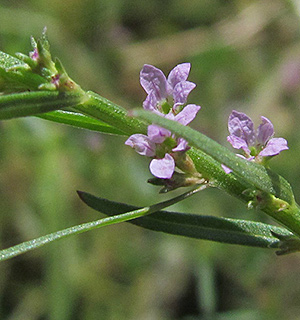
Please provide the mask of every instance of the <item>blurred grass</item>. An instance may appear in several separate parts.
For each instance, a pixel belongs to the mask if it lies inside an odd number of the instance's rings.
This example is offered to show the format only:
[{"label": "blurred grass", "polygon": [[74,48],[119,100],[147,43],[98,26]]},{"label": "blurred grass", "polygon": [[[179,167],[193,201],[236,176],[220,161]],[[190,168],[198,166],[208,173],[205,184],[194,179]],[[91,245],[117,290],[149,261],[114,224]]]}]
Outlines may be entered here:
[{"label": "blurred grass", "polygon": [[[247,113],[258,123],[260,115],[268,116],[274,124],[277,135],[288,138],[290,149],[272,162],[272,168],[289,180],[299,201],[300,174],[298,167],[300,150],[298,125],[300,117],[299,101],[300,69],[299,13],[295,2],[279,0],[267,1],[176,0],[160,1],[81,0],[51,1],[40,0],[6,1],[0,3],[0,49],[11,54],[30,51],[30,35],[39,36],[44,26],[47,26],[53,54],[59,57],[72,77],[86,89],[91,89],[121,105],[130,108],[140,106],[145,96],[139,84],[138,73],[144,63],[154,64],[168,73],[177,63],[188,61],[192,63],[190,80],[197,83],[197,87],[191,94],[189,101],[200,104],[202,109],[193,126],[225,145],[227,132],[226,124],[229,113],[234,108]],[[0,264],[0,319],[88,319],[218,319],[298,319],[300,294],[299,254],[279,258],[269,251],[194,240],[154,233],[126,224],[122,224],[75,237],[13,259]],[[30,118],[0,123],[1,247],[5,247],[69,226],[98,218],[97,213],[84,206],[76,196],[75,190],[79,189],[114,200],[140,205],[148,205],[166,197],[157,194],[158,189],[145,183],[150,176],[147,160],[134,153],[120,137],[106,136],[47,122],[41,119]],[[260,220],[270,222],[267,217],[253,211],[247,211],[243,205],[217,190],[208,190],[177,205],[176,209],[186,212]]]}]

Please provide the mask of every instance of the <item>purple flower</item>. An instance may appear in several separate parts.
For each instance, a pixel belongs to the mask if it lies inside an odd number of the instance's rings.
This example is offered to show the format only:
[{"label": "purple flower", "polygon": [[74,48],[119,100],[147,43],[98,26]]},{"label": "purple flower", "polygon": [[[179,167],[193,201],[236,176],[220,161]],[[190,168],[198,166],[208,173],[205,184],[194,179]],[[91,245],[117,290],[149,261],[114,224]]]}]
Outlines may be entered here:
[{"label": "purple flower", "polygon": [[[184,105],[191,90],[195,87],[194,83],[187,81],[190,69],[190,63],[184,63],[175,67],[166,78],[162,71],[151,65],[145,65],[140,73],[140,81],[147,94],[147,97],[143,104],[144,109],[149,110],[171,120],[177,121],[183,125],[188,125],[195,117],[201,107],[194,104]],[[187,141],[182,138],[178,138],[168,130],[153,124],[148,126],[147,135],[139,134],[135,134],[129,137],[125,143],[133,148],[140,154],[153,158],[150,164],[150,171],[156,177],[162,179],[170,179],[174,172],[176,164],[174,154],[187,151],[189,149]]]},{"label": "purple flower", "polygon": [[284,138],[273,138],[274,132],[273,125],[270,120],[264,117],[261,117],[262,122],[256,130],[254,130],[254,125],[251,119],[246,114],[233,110],[229,117],[228,123],[228,127],[230,134],[227,139],[235,149],[243,149],[245,155],[248,160],[254,160],[261,163],[264,157],[269,157],[277,155],[282,151],[288,149],[287,142]]},{"label": "purple flower", "polygon": [[167,79],[161,70],[151,65],[144,65],[140,73],[140,82],[147,94],[147,97],[143,104],[144,109],[162,113],[166,114],[165,110],[163,110],[162,104],[169,101],[166,100],[171,97],[173,98],[173,103],[171,107],[175,110],[179,106],[185,104],[188,96],[190,92],[194,89],[196,85],[194,83],[187,81],[188,76],[190,71],[190,63],[183,63],[178,65],[173,69],[172,69]]},{"label": "purple flower", "polygon": [[[164,128],[160,127],[156,125],[149,125],[148,128],[147,135],[140,134],[136,134],[132,135],[126,140],[125,144],[130,146],[135,149],[137,153],[150,157],[154,158],[150,163],[150,170],[152,174],[158,178],[165,179],[170,179],[174,173],[175,167],[175,161],[171,154],[175,152],[184,152],[189,149],[187,141],[182,138],[176,138],[170,131]],[[168,138],[170,138],[171,146],[164,141]]]}]

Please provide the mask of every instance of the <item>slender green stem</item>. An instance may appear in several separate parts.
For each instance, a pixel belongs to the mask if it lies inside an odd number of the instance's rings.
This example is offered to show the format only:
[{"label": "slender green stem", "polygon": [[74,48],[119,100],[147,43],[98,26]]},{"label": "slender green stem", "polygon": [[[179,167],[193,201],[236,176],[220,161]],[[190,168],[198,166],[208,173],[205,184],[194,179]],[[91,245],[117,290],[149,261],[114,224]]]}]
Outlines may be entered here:
[{"label": "slender green stem", "polygon": [[77,105],[74,109],[87,115],[91,116],[104,122],[111,125],[119,130],[124,132],[124,134],[129,135],[136,133],[147,133],[147,125],[146,123],[131,116],[129,116],[127,110],[98,95],[98,94],[89,91],[87,92],[88,98],[83,104]]},{"label": "slender green stem", "polygon": [[[270,170],[258,165],[240,159],[227,149],[207,137],[199,133],[196,135],[194,130],[153,114],[147,114],[140,110],[138,114],[143,116],[143,119],[154,122],[171,130],[180,136],[184,137],[196,147],[189,150],[189,155],[194,162],[197,169],[203,176],[209,180],[213,180],[217,186],[234,196],[260,209],[288,228],[288,229],[300,236],[300,211],[298,206],[295,202],[290,185],[280,176]],[[89,98],[84,104],[75,107],[77,110],[96,118],[120,129],[127,135],[134,133],[145,133],[146,127],[145,123],[137,119],[128,116],[125,109],[115,105],[111,102],[93,93],[88,92]],[[228,166],[234,170],[235,174],[225,174],[221,167],[222,163]]]},{"label": "slender green stem", "polygon": [[46,91],[36,91],[34,92],[27,92],[17,93],[6,95],[0,96],[0,120],[16,118],[17,117],[27,116],[39,114],[51,111],[78,104],[82,102],[84,95],[78,93],[70,92]]}]

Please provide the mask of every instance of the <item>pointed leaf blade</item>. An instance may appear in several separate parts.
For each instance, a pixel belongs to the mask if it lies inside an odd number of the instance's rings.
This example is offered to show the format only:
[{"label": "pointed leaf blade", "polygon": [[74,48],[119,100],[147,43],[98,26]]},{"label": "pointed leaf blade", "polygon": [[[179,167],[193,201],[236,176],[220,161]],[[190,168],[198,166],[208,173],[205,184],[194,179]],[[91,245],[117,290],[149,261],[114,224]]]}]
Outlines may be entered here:
[{"label": "pointed leaf blade", "polygon": [[[131,210],[131,211],[108,217],[94,221],[85,223],[64,229],[32,240],[27,241],[9,248],[0,251],[0,261],[6,260],[27,252],[40,247],[44,246],[46,244],[68,237],[72,235],[78,234],[99,228],[105,226],[123,222],[138,218],[142,216],[148,215],[185,199],[189,197],[203,189],[201,185],[200,187],[163,202],[152,205],[147,207]],[[78,193],[80,197],[83,193],[79,191]]]},{"label": "pointed leaf blade", "polygon": [[[215,241],[224,243],[235,244],[265,248],[278,248],[280,241],[274,234],[280,234],[284,236],[292,236],[292,234],[286,229],[258,222],[236,219],[224,218],[164,211],[159,211],[129,222],[138,226],[155,231],[165,232],[170,234],[184,236],[192,238]],[[106,215],[110,216],[131,210],[137,209],[137,207],[112,201],[94,196],[88,193],[81,192],[80,197],[90,207]]]},{"label": "pointed leaf blade", "polygon": [[0,52],[0,68],[8,69],[9,68],[19,67],[21,66],[25,67],[26,65],[24,62],[8,54],[1,51]]},{"label": "pointed leaf blade", "polygon": [[108,134],[123,135],[126,134],[116,128],[101,121],[77,112],[68,111],[62,110],[58,110],[51,112],[38,115],[38,117],[44,119],[63,124],[74,126],[79,128],[83,128]]}]

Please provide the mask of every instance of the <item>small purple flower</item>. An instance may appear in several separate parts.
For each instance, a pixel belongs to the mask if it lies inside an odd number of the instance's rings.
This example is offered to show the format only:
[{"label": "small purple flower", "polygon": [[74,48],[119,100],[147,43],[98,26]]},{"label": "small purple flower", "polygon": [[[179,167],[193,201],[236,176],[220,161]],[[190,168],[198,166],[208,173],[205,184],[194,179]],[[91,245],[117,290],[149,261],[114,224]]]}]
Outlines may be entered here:
[{"label": "small purple flower", "polygon": [[254,130],[254,125],[251,119],[246,114],[233,110],[229,117],[228,123],[228,127],[230,134],[227,139],[235,149],[243,149],[245,155],[248,160],[254,160],[257,162],[262,162],[263,157],[269,157],[277,155],[282,151],[288,149],[287,142],[284,138],[273,138],[274,132],[273,125],[270,120],[264,117],[261,117],[262,122],[256,130]]},{"label": "small purple flower", "polygon": [[173,106],[174,112],[177,107],[186,103],[189,93],[194,89],[196,85],[194,83],[187,81],[188,76],[190,71],[190,63],[183,63],[176,66],[169,74],[167,79],[161,70],[151,65],[144,65],[140,73],[140,82],[147,94],[147,97],[143,104],[144,109],[153,111],[154,112],[166,113],[162,106],[163,102],[168,102],[167,99],[171,97],[173,98]]},{"label": "small purple flower", "polygon": [[[147,97],[143,104],[144,109],[151,111],[159,115],[178,122],[184,125],[188,125],[195,117],[201,107],[194,104],[184,105],[191,90],[195,87],[194,83],[187,81],[190,69],[190,63],[183,63],[175,67],[166,78],[162,71],[155,67],[150,65],[144,65],[140,73],[140,83],[147,93]],[[148,126],[147,135],[139,134],[134,134],[128,138],[125,144],[131,146],[140,154],[153,158],[150,164],[150,171],[156,177],[162,179],[170,179],[174,172],[176,164],[173,156],[176,152],[180,153],[187,151],[189,148],[187,141],[182,138],[178,138],[168,130],[153,124]]]},{"label": "small purple flower", "polygon": [[[170,131],[164,128],[160,127],[156,125],[149,125],[147,135],[140,134],[136,134],[132,135],[126,140],[125,144],[131,146],[138,153],[145,156],[154,158],[150,163],[150,170],[152,174],[158,178],[165,179],[170,179],[174,173],[175,167],[175,161],[171,154],[175,152],[184,152],[189,149],[187,141],[182,138],[177,139],[173,136],[172,136]],[[171,140],[175,146],[173,148],[167,144],[164,143],[167,138],[171,138]]]}]

